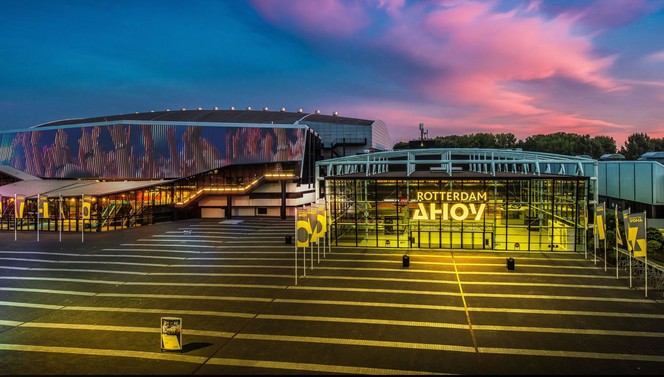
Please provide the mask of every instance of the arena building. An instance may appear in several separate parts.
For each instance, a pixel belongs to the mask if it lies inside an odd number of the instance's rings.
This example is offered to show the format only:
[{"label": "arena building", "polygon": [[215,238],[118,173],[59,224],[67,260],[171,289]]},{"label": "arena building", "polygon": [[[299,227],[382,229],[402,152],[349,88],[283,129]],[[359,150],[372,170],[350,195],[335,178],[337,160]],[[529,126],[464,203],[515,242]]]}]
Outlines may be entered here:
[{"label": "arena building", "polygon": [[295,208],[315,201],[315,163],[326,156],[338,156],[389,149],[390,139],[383,121],[360,119],[314,113],[280,111],[234,110],[186,110],[149,112],[50,122],[27,129],[0,132],[0,230],[102,231],[193,217],[230,218],[237,216],[294,216]]},{"label": "arena building", "polygon": [[515,150],[477,149],[436,149],[429,148],[381,152],[317,161],[317,189],[323,191],[329,204],[331,241],[334,245],[347,246],[443,249],[585,251],[588,212],[598,200],[597,184],[598,162],[594,159]]}]

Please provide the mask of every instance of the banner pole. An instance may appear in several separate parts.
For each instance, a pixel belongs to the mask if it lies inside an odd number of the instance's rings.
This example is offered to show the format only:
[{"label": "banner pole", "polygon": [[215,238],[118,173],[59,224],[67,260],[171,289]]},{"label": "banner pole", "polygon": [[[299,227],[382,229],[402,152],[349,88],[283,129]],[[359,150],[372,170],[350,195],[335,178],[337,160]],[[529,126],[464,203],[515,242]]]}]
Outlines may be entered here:
[{"label": "banner pole", "polygon": [[645,210],[644,212],[644,218],[643,216],[644,222],[644,228],[645,232],[644,236],[646,241],[646,248],[644,261],[645,265],[645,296],[647,299],[648,295],[648,273],[647,252],[647,214]]},{"label": "banner pole", "polygon": [[593,250],[594,256],[594,265],[598,264],[597,263],[597,244],[598,240],[597,231],[598,233],[597,226],[597,203],[594,203],[594,212],[595,220],[594,218],[593,236],[594,236],[593,240],[594,240],[593,244],[594,252]]},{"label": "banner pole", "polygon": [[295,281],[295,285],[297,285],[297,257],[298,241],[297,234],[298,236],[297,226],[298,214],[298,210],[299,209],[295,208],[295,217],[294,221],[295,227],[295,234],[294,251],[294,255]]},{"label": "banner pole", "polygon": [[604,270],[607,271],[607,238],[605,233],[605,238],[603,243],[604,249]]},{"label": "banner pole", "polygon": [[39,242],[40,224],[40,217],[39,212],[40,208],[39,207],[41,203],[40,202],[40,194],[38,194],[37,201],[36,221],[37,235],[37,242]]},{"label": "banner pole", "polygon": [[618,220],[618,205],[617,207],[616,205],[614,214],[616,231],[615,244],[615,259],[616,275],[616,279],[620,278],[619,277],[618,264],[618,238],[620,230]]},{"label": "banner pole", "polygon": [[62,237],[62,225],[63,227],[62,220],[62,197],[60,192],[59,194],[59,201],[58,214],[59,212],[58,218],[59,228],[58,226],[59,232],[59,240],[61,243]]},{"label": "banner pole", "polygon": [[633,287],[632,278],[632,250],[628,250],[629,258],[629,285],[631,289]]},{"label": "banner pole", "polygon": [[[303,248],[303,277],[306,277],[306,245],[303,245],[302,250]],[[310,234],[307,234],[307,236],[310,240]],[[304,211],[307,211],[305,210],[307,209],[303,208]],[[309,221],[308,217],[307,216],[307,221]]]},{"label": "banner pole", "polygon": [[303,246],[303,277],[306,277],[306,246]]},{"label": "banner pole", "polygon": [[81,205],[81,228],[82,234],[81,232],[82,239],[81,237],[81,242],[84,242],[84,194],[82,194]]},{"label": "banner pole", "polygon": [[17,201],[17,194],[14,195],[15,202],[14,200],[15,217],[14,215],[15,222],[14,226],[15,232],[15,241],[17,241],[17,218],[18,214]]}]

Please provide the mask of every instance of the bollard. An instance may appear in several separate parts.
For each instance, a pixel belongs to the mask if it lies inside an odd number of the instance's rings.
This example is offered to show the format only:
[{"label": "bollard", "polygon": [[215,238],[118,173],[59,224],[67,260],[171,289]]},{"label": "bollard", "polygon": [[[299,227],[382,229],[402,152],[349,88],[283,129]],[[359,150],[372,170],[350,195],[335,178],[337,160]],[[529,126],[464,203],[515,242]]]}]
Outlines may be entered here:
[{"label": "bollard", "polygon": [[511,256],[509,259],[508,257],[506,261],[507,265],[507,270],[513,271],[514,269],[515,271],[515,261]]},{"label": "bollard", "polygon": [[404,254],[402,258],[402,266],[407,268],[408,266],[409,268],[409,256],[406,254]]}]

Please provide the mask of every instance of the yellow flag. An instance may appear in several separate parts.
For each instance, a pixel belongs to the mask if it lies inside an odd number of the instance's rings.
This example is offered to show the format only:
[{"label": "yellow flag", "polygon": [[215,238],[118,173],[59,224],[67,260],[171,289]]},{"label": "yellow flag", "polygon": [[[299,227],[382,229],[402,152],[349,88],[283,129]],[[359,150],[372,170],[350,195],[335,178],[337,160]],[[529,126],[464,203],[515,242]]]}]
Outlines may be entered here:
[{"label": "yellow flag", "polygon": [[615,225],[616,229],[615,230],[616,236],[616,240],[619,246],[624,246],[624,243],[621,234],[619,226],[618,209],[618,207],[616,207],[615,212]]},{"label": "yellow flag", "polygon": [[645,257],[647,249],[646,230],[646,222],[645,213],[638,213],[629,215],[629,224],[628,243],[630,243],[632,248],[634,257]]},{"label": "yellow flag", "polygon": [[15,198],[15,217],[21,219],[24,217],[25,203],[25,196],[23,195],[16,195]]},{"label": "yellow flag", "polygon": [[598,236],[598,240],[605,240],[605,203],[600,204],[602,205],[597,205],[596,211],[595,224],[595,231]]},{"label": "yellow flag", "polygon": [[38,206],[38,214],[39,218],[49,218],[49,208],[48,197],[45,195],[39,195]]},{"label": "yellow flag", "polygon": [[309,220],[308,214],[306,210],[301,210],[297,212],[296,227],[296,247],[308,247],[309,245],[310,236],[312,232],[311,226]]},{"label": "yellow flag", "polygon": [[90,197],[83,196],[82,211],[82,218],[85,219],[90,219],[91,217],[91,202]]}]

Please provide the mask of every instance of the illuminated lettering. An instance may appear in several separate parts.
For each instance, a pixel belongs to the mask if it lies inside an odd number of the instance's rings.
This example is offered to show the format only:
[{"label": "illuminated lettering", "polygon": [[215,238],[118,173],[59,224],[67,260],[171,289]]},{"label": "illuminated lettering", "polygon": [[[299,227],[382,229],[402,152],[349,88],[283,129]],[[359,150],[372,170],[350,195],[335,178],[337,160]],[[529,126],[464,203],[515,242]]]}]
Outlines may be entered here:
[{"label": "illuminated lettering", "polygon": [[487,200],[487,193],[485,192],[448,191],[448,192],[443,191],[439,192],[435,191],[417,191],[415,195],[417,201],[428,201],[426,202],[435,201],[460,202],[481,202]]},{"label": "illuminated lettering", "polygon": [[[413,220],[436,220],[436,219],[461,221],[466,220],[471,216],[477,221],[482,219],[486,208],[486,204],[487,196],[487,192],[444,191],[418,191],[414,194],[418,202],[418,208],[414,210]],[[428,202],[428,209],[422,202]],[[437,203],[442,200],[442,203]]]},{"label": "illuminated lettering", "polygon": [[478,206],[474,203],[456,203],[450,206],[448,203],[443,203],[441,208],[439,210],[436,203],[430,203],[428,212],[424,203],[418,203],[418,208],[414,210],[413,220],[436,220],[440,217],[443,220],[449,220],[450,218],[453,220],[460,221],[467,220],[470,215],[473,215],[475,221],[481,220],[486,208],[486,204],[482,203]]}]

